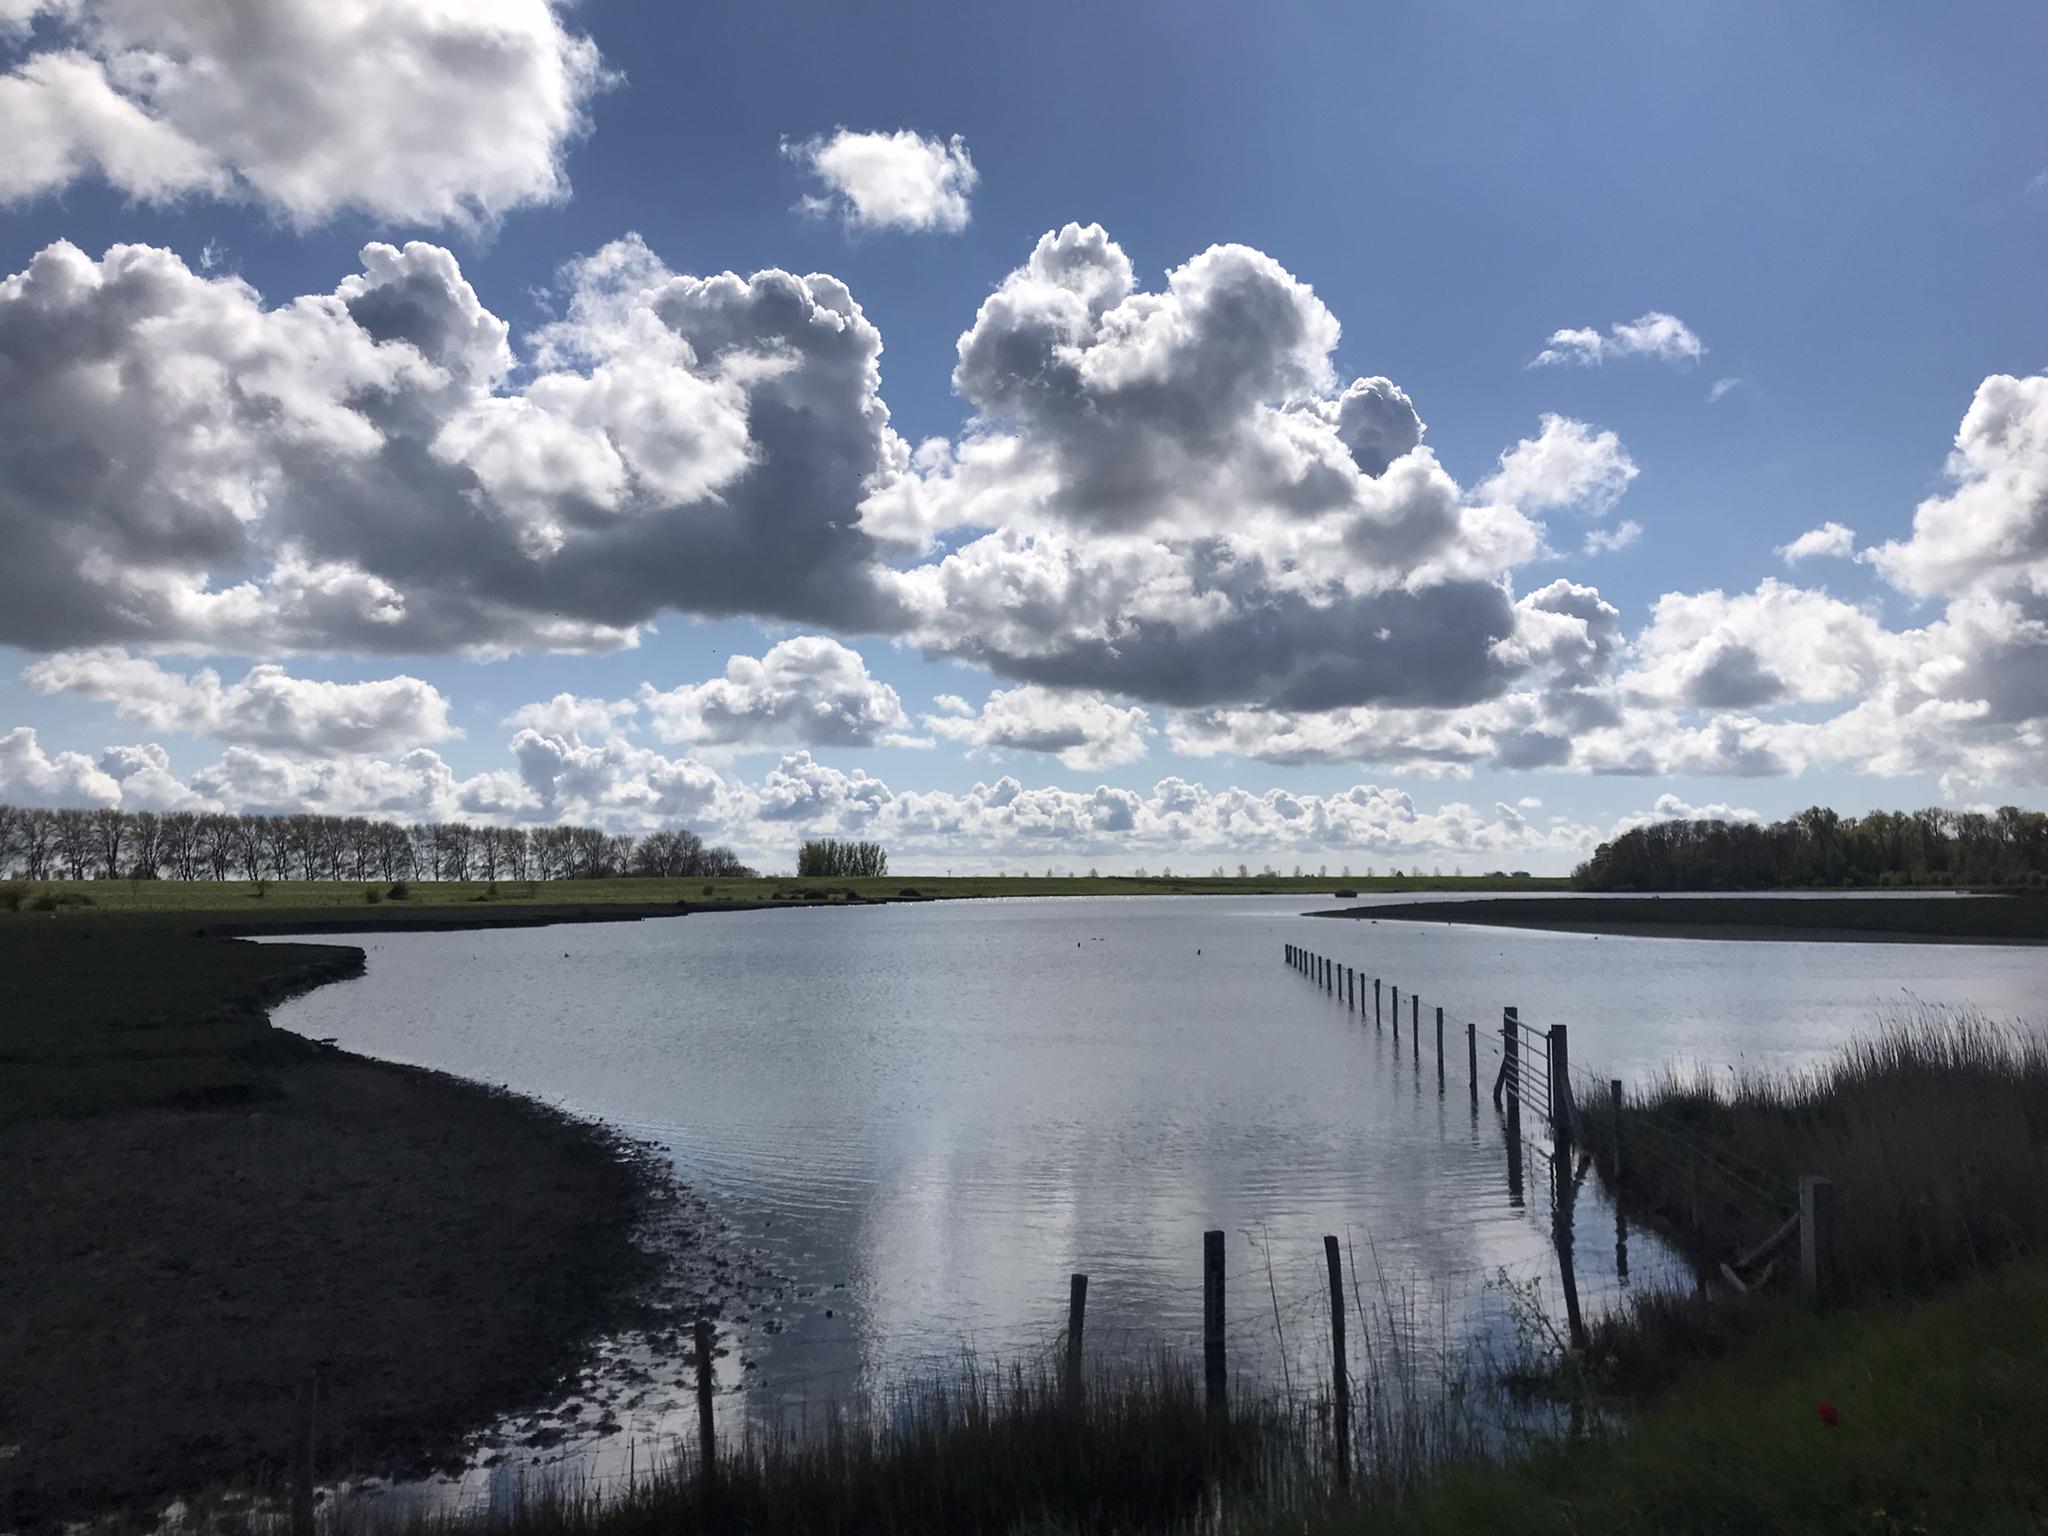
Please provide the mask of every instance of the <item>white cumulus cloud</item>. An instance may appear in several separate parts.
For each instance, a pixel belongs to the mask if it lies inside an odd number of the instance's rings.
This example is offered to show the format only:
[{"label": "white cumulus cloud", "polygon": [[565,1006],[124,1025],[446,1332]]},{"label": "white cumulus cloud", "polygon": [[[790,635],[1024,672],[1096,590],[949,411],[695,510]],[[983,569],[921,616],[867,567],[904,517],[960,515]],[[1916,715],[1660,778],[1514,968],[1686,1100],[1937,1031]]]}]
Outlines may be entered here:
[{"label": "white cumulus cloud", "polygon": [[1477,499],[1504,502],[1533,513],[1569,509],[1597,517],[1610,510],[1640,471],[1615,433],[1550,412],[1540,418],[1538,436],[1521,440],[1499,456],[1497,472],[1473,489]]},{"label": "white cumulus cloud", "polygon": [[1828,521],[1775,548],[1775,552],[1786,565],[1791,566],[1812,558],[1850,558],[1854,553],[1855,535],[1852,529],[1838,522]]},{"label": "white cumulus cloud", "polygon": [[664,740],[706,747],[762,747],[796,745],[866,746],[911,744],[911,724],[895,689],[871,675],[860,653],[826,636],[800,636],[778,642],[761,657],[734,656],[721,677],[664,691],[643,684],[639,697],[655,734]]},{"label": "white cumulus cloud", "polygon": [[174,673],[152,660],[115,649],[58,652],[26,667],[23,678],[41,694],[68,693],[112,704],[120,717],[148,729],[206,735],[219,740],[317,756],[340,752],[375,752],[406,748],[459,734],[449,720],[449,702],[433,685],[407,675],[348,683],[295,677],[279,664],[259,664],[231,684],[209,667],[189,674]]},{"label": "white cumulus cloud", "polygon": [[970,222],[970,197],[980,178],[961,136],[943,139],[904,129],[888,132],[855,132],[841,127],[830,135],[783,143],[783,153],[824,186],[824,193],[806,197],[802,206],[815,214],[837,213],[850,228],[958,232]]},{"label": "white cumulus cloud", "polygon": [[937,710],[923,717],[924,726],[936,736],[980,749],[1025,751],[1052,754],[1065,766],[1079,770],[1094,770],[1133,762],[1145,756],[1152,729],[1146,710],[1137,706],[1122,706],[1097,694],[1022,685],[1014,688],[993,690],[978,710],[963,699],[945,695],[936,700]]},{"label": "white cumulus cloud", "polygon": [[1683,365],[1697,362],[1707,350],[1697,334],[1675,315],[1653,310],[1632,321],[1612,323],[1605,334],[1594,328],[1566,328],[1553,332],[1542,351],[1528,365],[1533,368],[1558,365],[1595,366],[1608,361],[1640,356]]},{"label": "white cumulus cloud", "polygon": [[525,205],[566,197],[565,149],[585,129],[588,100],[608,79],[594,43],[565,29],[553,0],[267,0],[255,9],[197,0],[14,0],[15,22],[41,21],[32,46],[0,83],[0,201],[26,199],[96,176],[133,199],[162,203],[192,194],[253,200],[302,228],[352,208],[389,222],[478,225]]}]

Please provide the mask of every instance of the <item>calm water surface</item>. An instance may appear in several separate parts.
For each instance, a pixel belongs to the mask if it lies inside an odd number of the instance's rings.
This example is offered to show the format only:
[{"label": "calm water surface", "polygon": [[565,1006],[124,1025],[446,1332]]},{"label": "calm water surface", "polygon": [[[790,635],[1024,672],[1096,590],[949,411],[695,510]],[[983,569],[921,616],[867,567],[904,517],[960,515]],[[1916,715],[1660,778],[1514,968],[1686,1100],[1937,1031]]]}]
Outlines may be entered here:
[{"label": "calm water surface", "polygon": [[[1069,1272],[1088,1272],[1090,1352],[1199,1339],[1201,1232],[1228,1231],[1233,1364],[1249,1372],[1310,1372],[1325,1347],[1321,1237],[1339,1234],[1366,1284],[1418,1297],[1440,1335],[1497,1325],[1490,1276],[1556,1287],[1559,1270],[1547,1161],[1531,1157],[1520,1193],[1509,1188],[1502,1118],[1467,1092],[1462,1021],[1493,1030],[1508,1003],[1531,1025],[1569,1024],[1574,1064],[1630,1079],[1687,1061],[1721,1071],[1809,1062],[1910,998],[2026,1015],[2048,981],[2048,950],[2008,947],[1722,943],[1566,935],[1459,926],[1307,919],[1295,897],[1072,898],[748,913],[495,932],[348,936],[369,953],[367,975],[284,1005],[278,1024],[356,1051],[503,1084],[656,1141],[735,1224],[734,1238],[791,1281],[780,1300],[728,1309],[737,1412],[782,1413],[956,1359],[962,1345],[1004,1357],[1043,1349],[1062,1322]],[[1683,1268],[1645,1234],[1628,1233],[1628,1279],[1618,1275],[1616,1218],[1592,1179],[1583,1184],[1568,1231],[1588,1310]],[[1403,988],[1399,1042],[1285,967],[1291,941]],[[647,1389],[618,1411],[620,1434],[572,1437],[568,1452],[599,1475],[615,1475],[624,1448],[682,1430],[677,1392]],[[1448,1090],[1439,1095],[1433,1049],[1416,1058],[1406,1026],[1408,992],[1447,1014]]]}]

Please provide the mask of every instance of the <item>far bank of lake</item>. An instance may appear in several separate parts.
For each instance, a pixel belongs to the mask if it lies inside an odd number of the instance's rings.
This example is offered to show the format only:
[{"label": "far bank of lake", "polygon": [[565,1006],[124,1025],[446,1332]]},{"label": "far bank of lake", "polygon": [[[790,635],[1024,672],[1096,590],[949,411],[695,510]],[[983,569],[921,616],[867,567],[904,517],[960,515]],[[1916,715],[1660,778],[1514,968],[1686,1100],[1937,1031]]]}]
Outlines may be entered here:
[{"label": "far bank of lake", "polygon": [[1572,895],[1380,902],[1318,911],[1313,916],[1386,921],[1471,924],[1585,934],[1740,942],[1935,944],[2048,944],[2048,894],[1981,895],[1876,892],[1791,892],[1768,894],[1610,896]]}]

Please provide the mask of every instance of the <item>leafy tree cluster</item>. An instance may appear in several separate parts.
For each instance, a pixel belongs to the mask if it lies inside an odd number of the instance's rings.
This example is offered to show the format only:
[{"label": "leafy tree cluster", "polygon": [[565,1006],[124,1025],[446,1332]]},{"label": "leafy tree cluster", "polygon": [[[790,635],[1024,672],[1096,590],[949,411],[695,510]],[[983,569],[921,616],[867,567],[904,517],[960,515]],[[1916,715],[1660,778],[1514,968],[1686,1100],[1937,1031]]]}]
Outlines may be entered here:
[{"label": "leafy tree cluster", "polygon": [[814,839],[803,842],[799,847],[797,873],[801,877],[877,877],[887,874],[887,854],[879,842],[830,839]]},{"label": "leafy tree cluster", "polygon": [[630,876],[706,877],[752,875],[729,848],[710,846],[688,829],[661,830],[638,838],[575,825],[526,828],[450,823],[407,823],[303,813],[280,815],[25,808],[0,804],[0,871],[35,880],[63,879],[302,880],[544,880]]},{"label": "leafy tree cluster", "polygon": [[1769,825],[1709,820],[1678,820],[1637,827],[1604,844],[1573,873],[1576,886],[1596,891],[1656,891],[1906,885],[2048,885],[2048,814],[2007,806],[1990,813],[1933,808],[1911,812],[1876,812],[1849,818],[1819,806]]}]

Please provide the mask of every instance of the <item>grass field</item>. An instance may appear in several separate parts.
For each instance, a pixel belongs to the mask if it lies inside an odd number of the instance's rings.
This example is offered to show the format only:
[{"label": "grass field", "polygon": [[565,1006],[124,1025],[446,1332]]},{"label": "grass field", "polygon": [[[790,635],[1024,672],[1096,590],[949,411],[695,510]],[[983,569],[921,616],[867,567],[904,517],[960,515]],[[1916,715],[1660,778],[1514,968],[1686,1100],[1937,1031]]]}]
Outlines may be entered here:
[{"label": "grass field", "polygon": [[503,906],[567,907],[746,904],[778,902],[1184,894],[1291,894],[1327,898],[1341,890],[1360,893],[1566,889],[1566,879],[1413,876],[1365,878],[1286,876],[1269,878],[969,876],[893,875],[875,878],[798,879],[791,877],[464,882],[408,882],[405,899],[393,901],[387,881],[288,881],[250,882],[117,881],[0,883],[0,922],[14,909],[22,917],[44,916],[92,912],[188,912],[259,918],[274,911],[343,907],[372,916],[425,908]]}]

